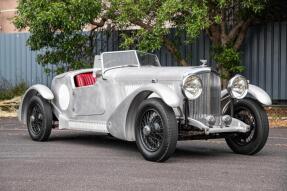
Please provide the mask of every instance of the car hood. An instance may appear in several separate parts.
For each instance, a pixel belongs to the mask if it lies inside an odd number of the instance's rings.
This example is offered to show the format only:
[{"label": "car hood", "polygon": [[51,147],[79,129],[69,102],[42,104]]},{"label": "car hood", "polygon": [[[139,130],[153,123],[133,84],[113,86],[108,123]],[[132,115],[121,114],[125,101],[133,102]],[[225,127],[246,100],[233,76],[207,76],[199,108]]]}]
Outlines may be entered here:
[{"label": "car hood", "polygon": [[204,72],[210,72],[212,68],[199,66],[195,66],[193,67],[130,67],[116,68],[110,69],[104,72],[103,76],[107,79],[122,80],[126,81],[127,80],[154,80],[178,81],[183,79],[183,77],[189,74],[196,74]]}]

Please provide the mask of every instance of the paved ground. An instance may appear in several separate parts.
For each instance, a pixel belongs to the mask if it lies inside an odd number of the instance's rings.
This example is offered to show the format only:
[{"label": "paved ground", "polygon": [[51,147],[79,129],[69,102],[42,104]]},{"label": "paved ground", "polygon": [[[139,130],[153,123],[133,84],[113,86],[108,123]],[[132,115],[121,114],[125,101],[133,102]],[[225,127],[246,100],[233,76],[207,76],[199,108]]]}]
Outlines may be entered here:
[{"label": "paved ground", "polygon": [[31,141],[25,128],[14,119],[0,119],[0,191],[27,190],[73,190],[77,191],[86,190],[221,190],[287,190],[287,129],[271,129],[268,143],[260,153],[254,156],[246,156],[233,154],[228,148],[223,140],[193,141],[179,142],[174,156],[168,161],[164,163],[154,163],[145,161],[138,152],[135,144],[117,140],[107,136],[77,132],[53,130],[50,142],[42,143]]}]

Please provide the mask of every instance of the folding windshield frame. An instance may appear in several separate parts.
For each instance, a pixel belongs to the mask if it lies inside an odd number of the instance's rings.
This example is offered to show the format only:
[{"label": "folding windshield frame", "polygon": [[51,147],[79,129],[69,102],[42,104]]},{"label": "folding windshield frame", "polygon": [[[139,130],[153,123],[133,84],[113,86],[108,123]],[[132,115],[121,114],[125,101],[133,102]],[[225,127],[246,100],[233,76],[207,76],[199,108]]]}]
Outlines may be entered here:
[{"label": "folding windshield frame", "polygon": [[100,56],[101,64],[103,73],[104,73],[108,70],[110,70],[116,68],[120,68],[130,66],[132,66],[127,64],[128,65],[125,65],[117,66],[105,68],[104,65],[103,55],[106,54],[124,53],[125,52],[134,52],[137,63],[138,64],[133,66],[137,67],[141,67],[140,66],[139,60],[137,55],[136,50],[127,50],[123,51],[117,51],[103,52]]},{"label": "folding windshield frame", "polygon": [[[103,52],[100,56],[101,66],[103,74],[104,73],[108,70],[116,68],[129,67],[127,66],[141,67],[140,61],[139,60],[137,52],[147,54],[156,56],[157,61],[159,65],[158,64],[159,68],[161,66],[158,58],[155,54],[148,53],[140,51],[134,50],[126,50],[124,51],[117,51]],[[104,64],[103,55],[107,54],[124,53],[126,52],[134,52],[137,64],[133,64],[129,65],[130,64],[117,66],[111,67],[105,67]]]}]

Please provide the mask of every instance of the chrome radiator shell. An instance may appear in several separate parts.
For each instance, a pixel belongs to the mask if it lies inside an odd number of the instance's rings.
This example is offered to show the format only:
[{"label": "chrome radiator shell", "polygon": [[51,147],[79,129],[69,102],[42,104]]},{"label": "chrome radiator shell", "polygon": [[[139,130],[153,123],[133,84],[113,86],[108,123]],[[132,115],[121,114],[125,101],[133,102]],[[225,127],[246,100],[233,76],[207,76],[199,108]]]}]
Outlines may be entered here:
[{"label": "chrome radiator shell", "polygon": [[221,83],[220,78],[218,74],[214,72],[205,72],[207,73],[202,73],[198,74],[198,75],[202,81],[203,86],[203,90],[201,95],[200,95],[198,99],[190,101],[189,102],[189,117],[190,117],[201,122],[205,124],[207,124],[206,118],[208,115],[212,115],[215,117],[216,121],[215,125],[221,125],[221,110],[220,103],[221,87]]}]

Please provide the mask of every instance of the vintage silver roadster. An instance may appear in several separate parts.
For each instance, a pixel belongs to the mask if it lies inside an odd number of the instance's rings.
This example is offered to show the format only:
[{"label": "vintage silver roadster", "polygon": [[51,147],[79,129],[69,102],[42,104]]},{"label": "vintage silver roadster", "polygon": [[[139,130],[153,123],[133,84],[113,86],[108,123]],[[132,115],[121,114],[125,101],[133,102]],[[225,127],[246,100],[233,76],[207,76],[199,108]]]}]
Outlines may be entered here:
[{"label": "vintage silver roadster", "polygon": [[95,56],[94,68],[67,72],[59,75],[54,78],[51,85],[51,89],[43,85],[35,85],[29,88],[23,97],[19,110],[19,120],[26,124],[31,138],[36,141],[47,141],[53,128],[89,131],[108,134],[119,139],[130,141],[135,141],[139,150],[145,159],[158,162],[167,160],[175,150],[178,140],[187,140],[224,138],[231,149],[236,153],[251,155],[260,151],[267,141],[269,129],[268,119],[263,105],[271,105],[271,100],[267,93],[259,87],[252,85],[241,75],[236,75],[229,80],[227,89],[221,91],[221,81],[219,75],[209,67],[204,64],[194,67],[161,67],[157,55],[131,50],[127,51],[104,52],[100,55]]}]

